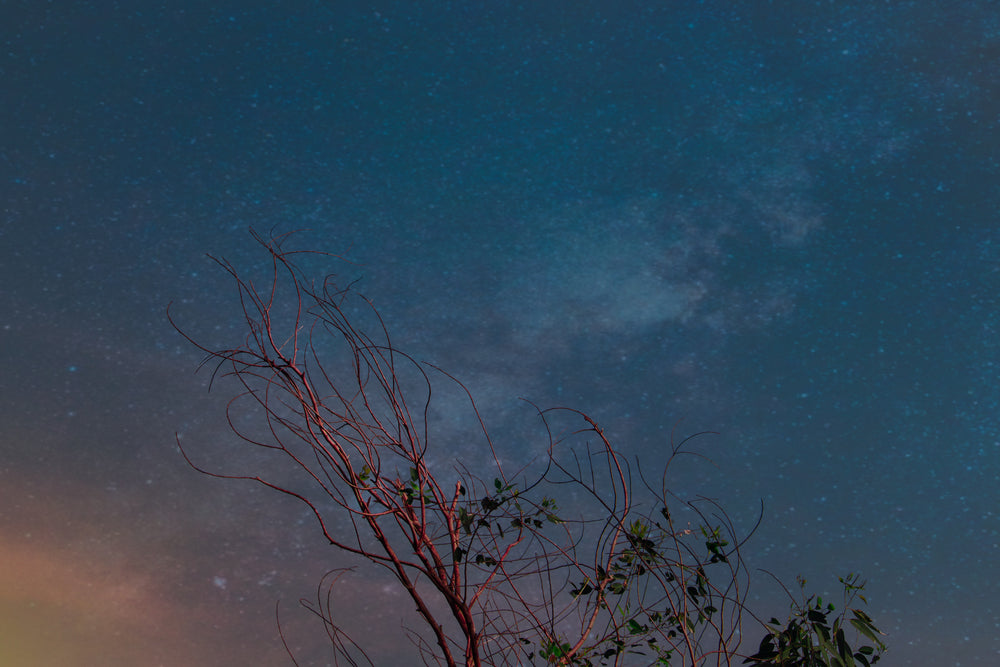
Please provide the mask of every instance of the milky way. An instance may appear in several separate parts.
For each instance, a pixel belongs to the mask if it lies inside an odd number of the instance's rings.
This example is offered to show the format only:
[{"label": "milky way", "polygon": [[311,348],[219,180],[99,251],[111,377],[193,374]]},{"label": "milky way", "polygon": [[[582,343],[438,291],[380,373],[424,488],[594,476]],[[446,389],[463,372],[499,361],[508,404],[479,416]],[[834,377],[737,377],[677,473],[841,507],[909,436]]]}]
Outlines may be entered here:
[{"label": "milky way", "polygon": [[[420,9],[398,2],[354,10],[312,3],[75,4],[71,9],[20,1],[3,9],[0,260],[0,350],[3,355],[0,490],[0,616],[0,662],[23,665],[286,664],[273,605],[301,665],[328,664],[323,630],[295,601],[311,595],[326,570],[353,562],[326,549],[307,509],[255,486],[205,478],[184,465],[175,436],[201,465],[239,473],[273,465],[231,438],[225,421],[226,383],[207,393],[210,371],[194,375],[201,356],[169,327],[165,308],[208,345],[235,345],[244,335],[234,286],[204,253],[224,256],[249,275],[267,266],[247,229],[299,232],[294,244],[344,256],[305,262],[314,278],[333,271],[373,300],[401,348],[454,374],[472,390],[505,461],[523,462],[545,448],[538,422],[521,397],[589,412],[623,452],[656,466],[674,430],[719,432],[702,450],[715,464],[678,470],[674,491],[716,497],[748,527],[764,499],[763,524],[746,551],[749,565],[833,595],[837,576],[856,571],[869,580],[870,613],[889,634],[891,664],[993,665],[1000,650],[996,576],[1000,455],[997,331],[1000,253],[997,135],[1000,26],[991,3],[769,3],[720,1],[680,7],[587,3],[568,9],[469,4]],[[339,607],[348,630],[378,635],[373,651],[379,665],[411,664],[398,592],[378,576],[361,570],[341,582]],[[432,408],[434,464],[475,463],[484,455],[465,402],[443,387]],[[762,575],[751,593],[767,613],[782,611],[782,590]]]}]

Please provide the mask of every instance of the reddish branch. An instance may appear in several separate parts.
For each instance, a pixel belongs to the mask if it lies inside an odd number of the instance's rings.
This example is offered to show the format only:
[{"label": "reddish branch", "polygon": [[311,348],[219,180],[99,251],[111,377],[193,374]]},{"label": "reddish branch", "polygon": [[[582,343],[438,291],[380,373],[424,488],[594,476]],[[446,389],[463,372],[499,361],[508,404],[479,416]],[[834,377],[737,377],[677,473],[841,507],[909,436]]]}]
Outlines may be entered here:
[{"label": "reddish branch", "polygon": [[[416,639],[427,663],[449,665],[513,665],[536,659],[555,664],[629,664],[641,650],[646,661],[656,651],[674,650],[683,664],[728,663],[743,608],[742,567],[733,526],[721,515],[700,520],[721,519],[726,537],[712,554],[701,553],[690,528],[676,529],[667,507],[680,502],[643,481],[647,499],[641,507],[634,504],[630,471],[596,422],[582,412],[566,409],[538,411],[549,437],[548,452],[532,475],[527,467],[510,476],[504,471],[485,427],[481,431],[493,458],[493,474],[477,475],[460,466],[448,481],[426,463],[432,372],[466,389],[448,373],[417,362],[394,347],[382,319],[368,300],[329,277],[317,286],[307,280],[295,261],[297,253],[282,248],[287,237],[267,239],[253,235],[272,259],[266,282],[259,287],[224,259],[212,258],[235,279],[248,334],[237,347],[217,350],[180,331],[216,364],[215,373],[234,379],[242,389],[226,410],[231,429],[245,442],[289,458],[307,483],[290,488],[259,475],[233,475],[205,470],[180,449],[191,467],[216,478],[249,479],[294,498],[310,508],[329,544],[389,570],[411,599],[434,642]],[[554,498],[571,489],[582,493],[589,516],[573,518],[559,510]],[[248,401],[262,417],[264,427],[253,433],[242,431],[235,418]],[[334,650],[346,653],[359,648],[337,631],[330,634]],[[723,587],[709,583],[704,568],[726,567]],[[329,607],[320,597],[314,610],[335,630]],[[584,427],[555,430],[553,422],[582,418]],[[367,316],[378,335],[369,335],[354,325]],[[342,346],[331,362],[329,348],[334,342]],[[418,409],[412,409],[407,397],[419,397]],[[472,413],[483,424],[469,395]]]}]

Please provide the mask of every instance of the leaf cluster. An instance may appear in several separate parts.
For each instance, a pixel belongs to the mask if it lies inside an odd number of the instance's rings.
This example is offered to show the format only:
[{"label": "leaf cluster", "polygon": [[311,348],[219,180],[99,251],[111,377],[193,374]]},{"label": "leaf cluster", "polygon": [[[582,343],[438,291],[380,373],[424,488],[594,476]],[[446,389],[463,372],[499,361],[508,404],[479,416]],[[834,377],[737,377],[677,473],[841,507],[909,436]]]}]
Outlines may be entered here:
[{"label": "leaf cluster", "polygon": [[[809,596],[800,603],[793,603],[792,612],[785,623],[773,617],[767,625],[767,632],[756,653],[746,659],[743,663],[771,667],[854,667],[859,664],[867,667],[879,661],[886,647],[871,617],[861,609],[849,607],[837,615],[833,603],[825,603],[821,597]],[[853,573],[839,579],[843,587],[847,606],[855,599],[867,604],[867,600],[862,594],[865,584]],[[859,638],[871,642],[853,649],[848,641],[845,626],[852,626]],[[806,581],[800,578],[799,583],[804,595]]]}]

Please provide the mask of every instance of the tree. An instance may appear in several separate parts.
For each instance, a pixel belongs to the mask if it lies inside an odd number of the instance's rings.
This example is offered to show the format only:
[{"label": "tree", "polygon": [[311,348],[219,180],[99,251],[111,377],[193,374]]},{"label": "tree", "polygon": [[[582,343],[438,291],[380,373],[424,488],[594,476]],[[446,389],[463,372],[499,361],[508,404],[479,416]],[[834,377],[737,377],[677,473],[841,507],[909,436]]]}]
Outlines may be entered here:
[{"label": "tree", "polygon": [[[673,459],[689,451],[696,434],[673,444],[659,480],[647,479],[614,449],[595,420],[573,408],[535,409],[548,437],[545,455],[518,470],[506,470],[469,392],[455,377],[396,349],[377,310],[364,296],[330,276],[315,285],[297,263],[302,251],[285,250],[288,235],[266,238],[251,232],[271,261],[261,288],[224,259],[212,257],[235,280],[248,332],[237,347],[218,350],[206,347],[169,321],[215,365],[214,373],[234,378],[242,390],[229,404],[228,421],[239,439],[293,462],[304,484],[278,484],[261,475],[233,475],[203,469],[177,442],[186,461],[198,471],[217,478],[248,479],[296,499],[312,510],[324,539],[361,562],[388,570],[412,601],[425,629],[410,634],[427,665],[718,665],[744,662],[765,665],[846,665],[876,662],[884,647],[870,618],[857,608],[827,621],[833,609],[814,597],[793,605],[788,623],[759,621],[745,605],[749,575],[740,551],[753,529],[742,535],[722,508],[708,498],[683,503],[667,489],[666,471]],[[460,463],[442,471],[429,463],[431,388],[436,382],[451,382],[465,393],[491,460],[490,471],[474,471]],[[342,572],[333,572],[321,583],[316,603],[302,603],[324,621],[337,659],[369,661],[362,648],[337,629],[329,594]],[[248,403],[262,418],[261,434],[241,431],[233,415]],[[741,645],[748,624],[765,632],[756,654],[749,655]],[[846,624],[872,643],[854,651],[845,639]],[[864,585],[852,575],[843,581],[850,605]],[[374,335],[356,325],[366,318],[373,324]],[[573,496],[571,509],[561,499]]]}]

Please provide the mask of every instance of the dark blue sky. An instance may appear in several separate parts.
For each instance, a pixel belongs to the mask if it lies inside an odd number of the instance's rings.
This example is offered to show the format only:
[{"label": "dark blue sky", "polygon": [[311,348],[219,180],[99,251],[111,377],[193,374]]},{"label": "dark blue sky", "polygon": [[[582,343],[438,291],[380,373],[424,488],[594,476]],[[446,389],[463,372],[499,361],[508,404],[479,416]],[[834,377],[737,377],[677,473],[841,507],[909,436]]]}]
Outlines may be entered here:
[{"label": "dark blue sky", "polygon": [[[279,597],[302,664],[323,664],[322,630],[293,606],[340,557],[331,556],[301,509],[249,486],[203,478],[184,466],[172,442],[176,430],[204,462],[247,466],[224,426],[224,392],[205,395],[207,375],[191,375],[201,358],[168,326],[164,309],[171,300],[184,325],[215,344],[232,343],[241,323],[232,286],[204,255],[211,251],[252,272],[264,261],[246,230],[303,230],[297,245],[342,254],[352,261],[310,266],[355,278],[383,313],[400,347],[451,372],[468,384],[509,460],[524,460],[545,446],[532,413],[516,399],[580,408],[601,422],[616,445],[653,466],[661,460],[672,428],[720,432],[704,449],[718,467],[693,467],[675,481],[678,493],[716,496],[747,526],[764,498],[764,524],[746,552],[750,564],[832,594],[839,574],[855,571],[869,579],[870,612],[889,635],[891,664],[995,665],[999,655],[1000,393],[998,382],[1000,18],[990,2],[603,2],[335,3],[43,2],[6,2],[0,12],[0,191],[4,208],[0,232],[0,447],[0,563],[0,629],[0,660],[22,664],[281,664],[272,607]],[[384,628],[382,664],[406,664],[393,591],[360,576],[344,585],[343,614],[364,628]],[[470,415],[445,399],[434,457],[477,462],[482,451],[459,436]],[[766,609],[781,597],[763,576],[753,589]]]}]

